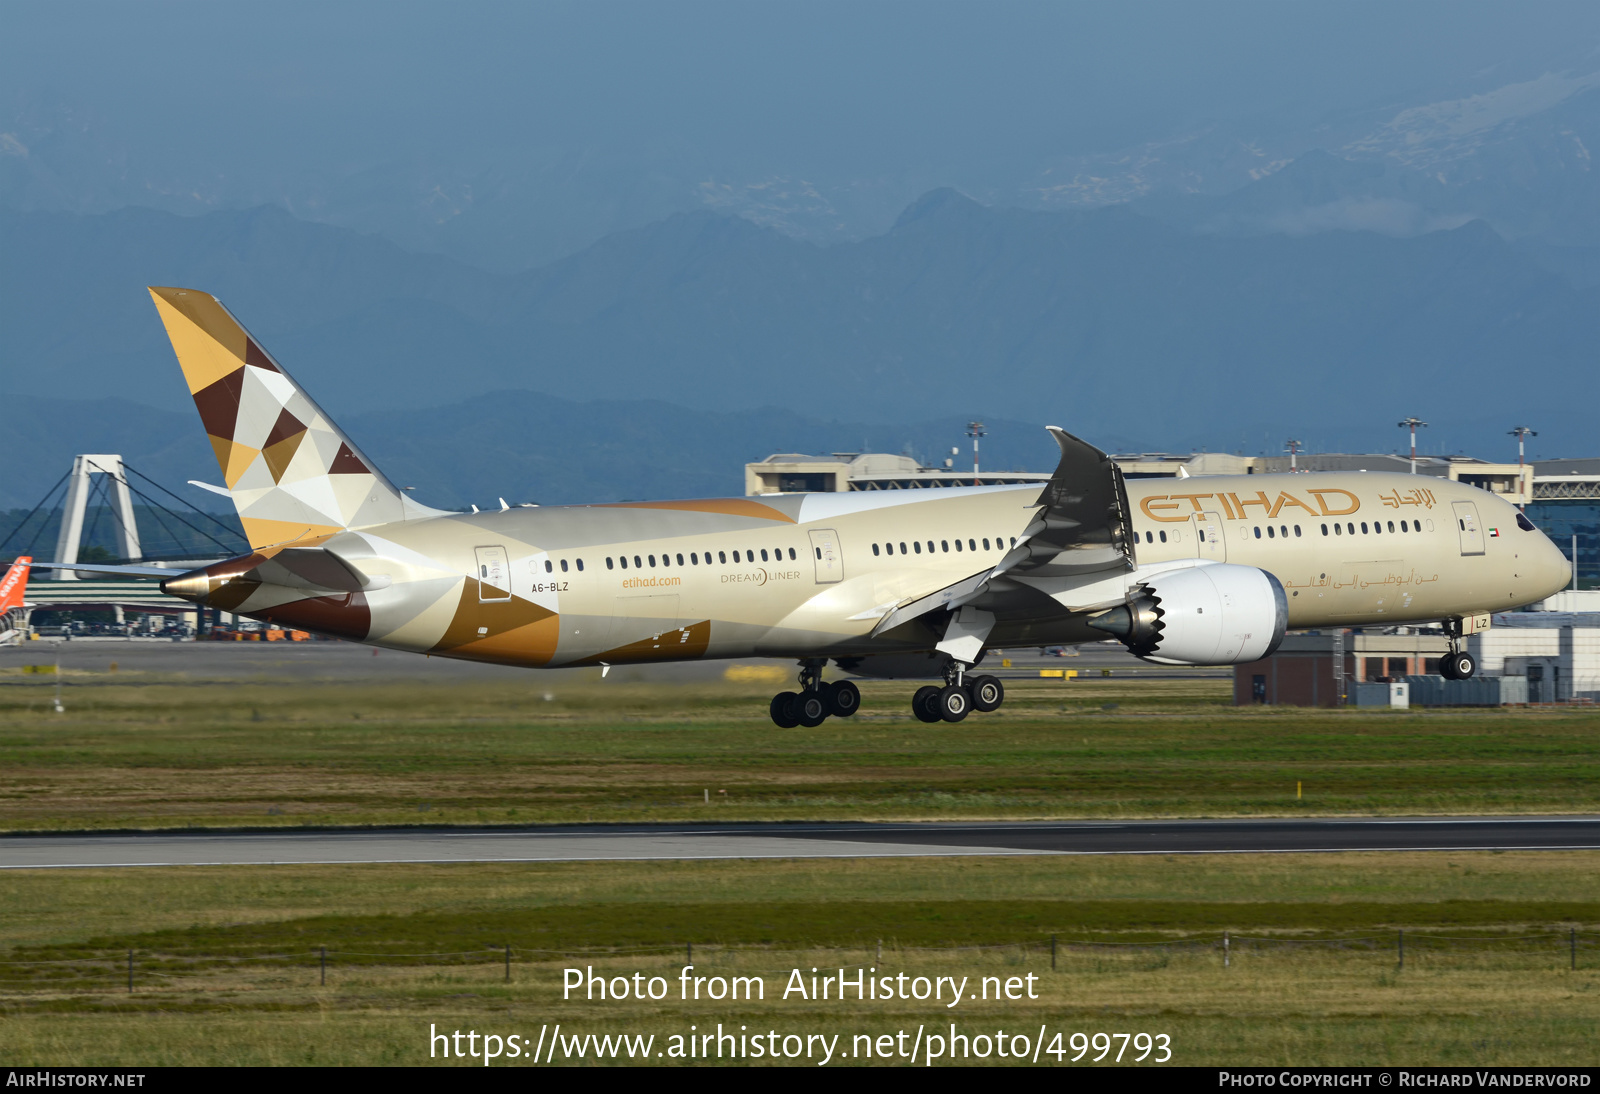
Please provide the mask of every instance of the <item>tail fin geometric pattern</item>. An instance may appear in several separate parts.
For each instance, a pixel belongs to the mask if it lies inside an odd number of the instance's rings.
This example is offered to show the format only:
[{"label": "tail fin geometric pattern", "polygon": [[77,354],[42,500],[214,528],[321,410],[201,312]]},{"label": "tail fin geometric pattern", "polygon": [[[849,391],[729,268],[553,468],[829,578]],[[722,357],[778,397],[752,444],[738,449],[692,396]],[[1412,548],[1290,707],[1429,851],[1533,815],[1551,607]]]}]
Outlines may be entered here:
[{"label": "tail fin geometric pattern", "polygon": [[372,466],[339,429],[215,297],[202,291],[152,286],[151,293],[172,344],[252,549],[309,540],[347,529],[403,520],[433,512],[412,502]]}]

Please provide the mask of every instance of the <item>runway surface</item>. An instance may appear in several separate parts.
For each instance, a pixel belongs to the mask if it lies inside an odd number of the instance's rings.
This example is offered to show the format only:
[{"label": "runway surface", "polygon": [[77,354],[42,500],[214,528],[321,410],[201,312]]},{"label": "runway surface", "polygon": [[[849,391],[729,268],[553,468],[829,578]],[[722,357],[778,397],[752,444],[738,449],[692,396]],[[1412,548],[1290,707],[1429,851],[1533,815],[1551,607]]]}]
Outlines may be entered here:
[{"label": "runway surface", "polygon": [[950,856],[1381,851],[1548,850],[1600,849],[1600,816],[1296,820],[1096,821],[1006,823],[663,825],[480,829],[402,829],[45,835],[0,837],[0,869],[198,865],[502,862]]}]

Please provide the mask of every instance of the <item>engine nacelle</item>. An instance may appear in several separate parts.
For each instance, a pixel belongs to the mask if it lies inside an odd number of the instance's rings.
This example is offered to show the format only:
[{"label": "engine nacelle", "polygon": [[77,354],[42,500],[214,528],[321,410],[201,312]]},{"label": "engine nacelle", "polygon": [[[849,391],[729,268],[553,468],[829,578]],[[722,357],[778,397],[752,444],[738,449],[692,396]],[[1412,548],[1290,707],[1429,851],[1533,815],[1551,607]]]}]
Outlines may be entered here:
[{"label": "engine nacelle", "polygon": [[1279,647],[1287,627],[1288,607],[1283,586],[1272,574],[1257,568],[1230,564],[1214,564],[1156,574],[1130,591],[1128,602],[1088,621],[1090,626],[1117,636],[1134,654],[1147,661],[1164,664],[1211,665],[1245,663],[1265,658]]}]

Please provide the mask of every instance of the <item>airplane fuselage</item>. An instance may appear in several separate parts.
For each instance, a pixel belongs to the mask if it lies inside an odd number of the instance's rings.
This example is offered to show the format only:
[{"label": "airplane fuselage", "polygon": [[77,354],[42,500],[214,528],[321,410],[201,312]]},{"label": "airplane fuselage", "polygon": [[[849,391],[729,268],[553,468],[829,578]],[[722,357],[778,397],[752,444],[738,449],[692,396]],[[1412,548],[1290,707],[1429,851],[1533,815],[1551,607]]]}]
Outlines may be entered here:
[{"label": "airplane fuselage", "polygon": [[[926,626],[909,625],[873,635],[891,609],[1001,562],[1037,510],[1038,486],[998,486],[511,509],[395,522],[303,541],[336,554],[364,579],[366,588],[316,597],[266,584],[221,586],[206,603],[248,615],[394,649],[530,668],[756,656],[805,658],[854,657],[929,649],[939,637]],[[1222,563],[1261,568],[1282,582],[1291,628],[1419,623],[1509,609],[1542,598],[1565,583],[1566,561],[1543,533],[1519,525],[1517,509],[1496,495],[1444,479],[1379,473],[1322,473],[1132,480],[1126,483],[1137,570],[1055,585],[1030,609],[999,620],[986,647],[1077,643],[1106,638],[1085,622],[1153,572]]]}]

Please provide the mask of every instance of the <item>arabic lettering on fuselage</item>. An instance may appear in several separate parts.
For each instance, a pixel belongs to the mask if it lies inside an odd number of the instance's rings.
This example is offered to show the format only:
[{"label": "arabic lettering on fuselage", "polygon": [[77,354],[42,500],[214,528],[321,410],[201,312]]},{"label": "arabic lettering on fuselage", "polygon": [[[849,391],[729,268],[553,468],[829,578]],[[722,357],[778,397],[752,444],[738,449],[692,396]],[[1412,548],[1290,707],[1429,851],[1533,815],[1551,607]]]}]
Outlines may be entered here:
[{"label": "arabic lettering on fuselage", "polygon": [[1416,506],[1420,505],[1428,509],[1432,509],[1437,502],[1436,497],[1431,490],[1424,488],[1413,488],[1403,494],[1396,490],[1387,495],[1379,495],[1379,499],[1385,507],[1398,508],[1403,505]]}]

